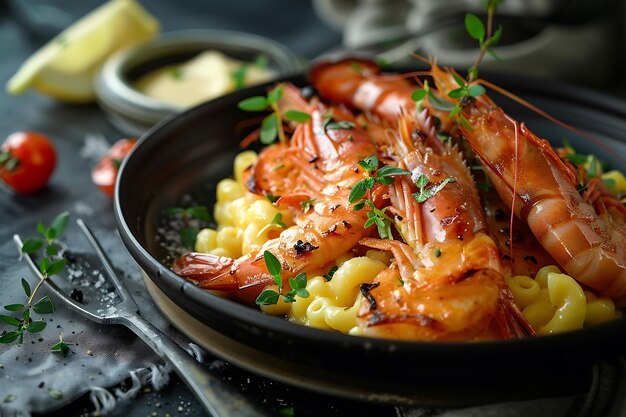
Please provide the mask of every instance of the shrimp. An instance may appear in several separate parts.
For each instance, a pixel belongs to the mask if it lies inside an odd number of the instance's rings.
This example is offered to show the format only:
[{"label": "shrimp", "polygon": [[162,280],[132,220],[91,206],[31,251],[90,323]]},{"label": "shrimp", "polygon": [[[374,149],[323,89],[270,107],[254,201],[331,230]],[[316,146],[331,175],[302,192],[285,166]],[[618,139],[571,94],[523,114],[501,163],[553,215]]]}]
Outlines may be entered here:
[{"label": "shrimp", "polygon": [[347,202],[347,194],[343,197],[344,204],[338,204],[335,198],[320,199],[306,215],[301,216],[297,224],[284,230],[277,238],[269,240],[258,250],[237,259],[193,252],[182,256],[175,261],[172,268],[175,273],[195,283],[202,289],[224,291],[234,298],[246,302],[252,302],[273,279],[264,262],[264,251],[270,251],[281,263],[283,278],[292,277],[299,273],[318,269],[334,261],[338,254],[343,254],[356,246],[359,240],[371,232],[363,227],[367,219],[367,213],[363,211],[355,212]]},{"label": "shrimp", "polygon": [[[361,287],[364,300],[358,315],[358,323],[366,335],[417,340],[468,340],[485,338],[510,337],[533,332],[513,304],[504,280],[498,247],[487,232],[487,225],[473,178],[456,147],[446,146],[444,152],[438,153],[426,146],[430,139],[413,142],[409,132],[414,120],[407,115],[400,117],[400,137],[404,147],[411,151],[403,157],[398,166],[411,172],[411,176],[396,177],[395,183],[389,186],[391,210],[399,221],[399,231],[407,244],[397,241],[386,241],[369,238],[361,240],[362,245],[390,251],[394,254],[395,265],[379,274],[372,284]],[[445,185],[419,204],[413,196],[418,190],[419,178],[427,178],[428,183]]]},{"label": "shrimp", "polygon": [[[288,84],[284,88],[284,95],[279,104],[280,110],[293,109],[308,113],[311,117],[310,121],[298,124],[288,144],[279,143],[263,149],[257,161],[244,174],[246,186],[250,192],[262,195],[283,196],[291,194],[311,194],[312,198],[318,193],[332,194],[338,188],[349,188],[354,178],[354,170],[360,160],[372,155],[377,155],[377,149],[371,142],[365,131],[355,125],[353,115],[341,109],[329,107],[315,100],[311,103],[304,102],[295,86]],[[347,122],[350,128],[326,128],[333,119]]]},{"label": "shrimp", "polygon": [[[279,207],[285,205],[294,215],[295,225],[284,230],[277,238],[267,241],[260,249],[237,260],[195,253],[184,255],[173,264],[174,272],[193,281],[204,289],[227,291],[233,297],[250,301],[250,295],[259,294],[265,285],[271,283],[273,278],[264,264],[263,254],[268,250],[280,261],[284,277],[291,277],[299,273],[317,269],[335,261],[336,257],[351,250],[361,238],[368,236],[373,229],[363,227],[368,218],[366,210],[355,212],[347,201],[352,186],[369,175],[358,164],[359,160],[378,154],[376,148],[362,129],[354,125],[326,129],[328,108],[314,104],[310,110],[311,119],[296,128],[288,144],[278,144],[267,147],[262,151],[256,164],[248,170],[246,182],[249,190],[259,194],[271,194],[278,198],[275,204]],[[381,186],[371,192],[376,205],[381,206],[384,200]],[[304,209],[301,203],[305,200],[313,201],[308,209]],[[345,115],[340,111],[332,111],[335,118]],[[275,166],[279,169],[269,169]]]},{"label": "shrimp", "polygon": [[[412,112],[417,105],[411,96],[417,87],[406,79],[412,75],[429,75],[428,71],[415,72],[407,75],[392,75],[382,74],[378,65],[371,61],[349,58],[336,62],[320,62],[309,71],[309,78],[314,88],[327,100],[372,114],[386,122],[394,129],[397,125],[398,116],[402,113]],[[455,124],[448,120],[443,112],[430,107],[428,116],[436,116],[441,124],[437,129],[452,134],[457,130]],[[427,115],[417,113],[416,122],[422,125],[425,130],[419,131],[426,136],[435,136],[435,129],[434,124],[423,119]],[[368,122],[374,121],[369,117]]]},{"label": "shrimp", "polygon": [[[608,221],[597,213],[593,206],[583,199],[577,190],[575,173],[561,161],[547,141],[539,139],[522,123],[515,121],[484,94],[468,101],[464,106],[461,115],[467,119],[471,128],[461,128],[463,135],[482,163],[489,178],[502,199],[518,218],[527,223],[537,240],[564,269],[580,283],[610,297],[622,297],[626,295],[626,234],[623,227],[612,227]],[[454,82],[451,74],[434,66],[432,72],[441,95],[447,95],[448,90],[445,86]],[[612,210],[622,224],[624,216],[623,210]]]}]

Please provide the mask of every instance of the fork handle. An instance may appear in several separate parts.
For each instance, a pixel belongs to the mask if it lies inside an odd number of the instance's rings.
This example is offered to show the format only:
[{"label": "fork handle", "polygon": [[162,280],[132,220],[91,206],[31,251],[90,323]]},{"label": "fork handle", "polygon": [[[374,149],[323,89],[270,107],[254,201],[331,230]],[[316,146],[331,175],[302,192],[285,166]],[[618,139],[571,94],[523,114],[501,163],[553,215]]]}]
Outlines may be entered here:
[{"label": "fork handle", "polygon": [[116,321],[128,327],[136,334],[162,358],[170,362],[180,377],[192,391],[207,411],[214,417],[227,417],[231,416],[250,417],[256,417],[265,416],[266,414],[256,409],[248,399],[198,364],[189,354],[153,325],[138,315],[126,315]]}]

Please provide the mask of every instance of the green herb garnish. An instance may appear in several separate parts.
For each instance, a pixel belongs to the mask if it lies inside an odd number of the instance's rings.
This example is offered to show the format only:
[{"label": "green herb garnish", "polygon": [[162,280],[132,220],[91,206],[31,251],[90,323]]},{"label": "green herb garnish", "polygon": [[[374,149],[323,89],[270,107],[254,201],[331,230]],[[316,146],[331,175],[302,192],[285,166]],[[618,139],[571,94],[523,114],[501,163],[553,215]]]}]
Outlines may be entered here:
[{"label": "green herb garnish", "polygon": [[376,224],[378,231],[378,233],[381,239],[392,239],[393,235],[392,236],[391,226],[393,223],[393,221],[385,212],[388,207],[386,207],[381,210],[375,207],[374,203],[369,200],[361,200],[371,208],[371,212],[368,212],[368,220],[364,223],[364,228],[370,227],[371,225]]},{"label": "green herb garnish", "polygon": [[441,183],[432,185],[431,187],[427,187],[430,181],[428,176],[424,174],[419,174],[418,178],[416,179],[415,184],[419,189],[419,191],[413,194],[414,199],[419,203],[422,203],[433,196],[444,188],[446,184],[456,182],[456,178],[450,177],[444,179]]},{"label": "green herb garnish", "polygon": [[62,332],[59,336],[59,342],[51,347],[51,351],[56,352],[60,352],[64,358],[65,358],[70,351],[69,345],[65,342],[63,340],[63,336]]},{"label": "green herb garnish", "polygon": [[331,281],[334,275],[338,269],[338,266],[335,265],[330,269],[328,273],[323,275],[323,276],[327,281]]},{"label": "green herb garnish", "polygon": [[496,11],[497,7],[504,0],[486,0],[487,21],[486,28],[483,23],[477,16],[470,13],[466,14],[465,19],[465,26],[468,33],[472,38],[479,41],[480,49],[479,55],[473,66],[468,69],[468,82],[470,83],[478,78],[478,68],[486,52],[498,60],[499,58],[493,50],[492,47],[497,45],[500,39],[502,32],[502,27],[499,27],[494,33],[493,28],[493,17]]},{"label": "green herb garnish", "polygon": [[275,225],[282,228],[286,228],[287,227],[285,223],[283,222],[282,221],[282,214],[280,213],[276,213],[272,219],[270,223],[271,224]]},{"label": "green herb garnish", "polygon": [[[265,264],[274,281],[278,288],[278,292],[270,289],[264,289],[254,302],[258,305],[270,305],[277,304],[283,291],[283,281],[280,275],[282,268],[280,262],[271,252],[266,250],[263,255]],[[300,273],[294,278],[289,278],[288,282],[292,290],[283,295],[283,301],[287,303],[292,303],[296,301],[295,297],[296,295],[302,298],[307,298],[311,294],[306,290],[307,278],[306,273]]]},{"label": "green herb garnish", "polygon": [[275,196],[271,194],[267,193],[269,194],[265,194],[266,198],[273,204],[281,197],[279,196]]},{"label": "green herb garnish", "polygon": [[259,138],[262,143],[268,145],[274,142],[278,136],[281,143],[286,143],[287,140],[282,127],[283,119],[299,122],[305,122],[310,119],[310,115],[294,110],[287,110],[285,114],[281,114],[278,103],[283,94],[284,85],[280,84],[273,89],[265,96],[254,96],[243,100],[238,103],[238,107],[245,111],[256,112],[268,110],[272,110],[272,113],[265,117],[261,123],[260,136]]},{"label": "green herb garnish", "polygon": [[20,284],[27,299],[26,303],[16,303],[5,305],[4,309],[9,312],[20,313],[18,317],[0,314],[0,320],[16,329],[9,331],[0,336],[0,343],[11,343],[17,340],[21,344],[24,338],[25,333],[37,333],[42,331],[48,323],[43,320],[33,320],[32,313],[43,314],[50,314],[55,311],[55,307],[51,299],[46,295],[35,301],[38,292],[46,279],[61,272],[66,264],[66,259],[58,254],[60,246],[57,240],[64,233],[69,221],[69,212],[63,212],[54,218],[49,227],[45,226],[43,222],[38,223],[37,230],[41,237],[34,237],[26,239],[23,243],[21,251],[27,254],[34,254],[42,249],[43,255],[38,267],[42,277],[33,290],[26,279],[21,278]]},{"label": "green herb garnish", "polygon": [[[384,166],[377,170],[379,163],[377,156],[372,155],[357,163],[371,176],[359,181],[353,186],[348,199],[351,204],[362,198],[368,190],[371,190],[376,183],[384,185],[388,185],[394,182],[393,176],[410,174],[410,172],[396,167],[388,166]],[[362,203],[359,209],[363,207]]]},{"label": "green herb garnish", "polygon": [[502,32],[502,26],[493,32],[493,16],[496,11],[497,5],[504,0],[486,0],[487,20],[487,26],[475,15],[468,12],[465,17],[465,28],[472,39],[478,40],[480,48],[479,56],[473,66],[468,69],[467,82],[461,77],[453,73],[452,75],[459,87],[449,92],[448,97],[459,100],[455,103],[435,95],[428,85],[428,81],[424,82],[424,87],[413,92],[412,99],[417,102],[419,107],[420,101],[427,97],[430,104],[433,108],[445,112],[449,112],[449,117],[456,119],[459,124],[467,129],[472,128],[468,120],[460,114],[464,106],[473,98],[478,97],[486,92],[483,86],[475,82],[478,78],[478,67],[487,52],[498,60],[499,58],[492,48],[499,42]]},{"label": "green herb garnish", "polygon": [[312,199],[311,199],[303,201],[300,203],[303,208],[304,213],[306,213],[312,208],[314,203],[317,200],[314,198]]}]

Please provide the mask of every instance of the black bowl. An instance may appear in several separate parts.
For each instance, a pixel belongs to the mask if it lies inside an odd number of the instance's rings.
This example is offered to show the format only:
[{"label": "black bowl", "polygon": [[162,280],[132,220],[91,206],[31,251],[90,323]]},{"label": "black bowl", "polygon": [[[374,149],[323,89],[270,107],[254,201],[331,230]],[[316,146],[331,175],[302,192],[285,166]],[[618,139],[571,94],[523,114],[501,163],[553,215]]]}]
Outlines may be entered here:
[{"label": "black bowl", "polygon": [[[346,384],[358,384],[387,393],[385,401],[418,403],[426,405],[461,405],[548,396],[577,392],[588,388],[594,364],[616,357],[626,344],[626,318],[564,334],[515,340],[471,343],[417,343],[350,336],[297,325],[280,318],[266,315],[257,310],[205,292],[174,274],[156,237],[164,208],[178,206],[185,195],[210,206],[214,203],[215,184],[221,179],[232,175],[232,159],[240,151],[238,144],[247,132],[241,130],[242,122],[256,115],[237,109],[237,103],[244,98],[265,93],[269,85],[260,85],[203,104],[157,126],[146,134],[122,166],[116,191],[115,212],[121,237],[134,258],[159,288],[182,308],[218,332],[262,351],[313,369],[323,369],[346,378]],[[617,99],[582,89],[535,80],[509,79],[494,76],[490,79],[512,91],[563,121],[592,134],[619,155],[626,155],[626,105]],[[613,167],[624,169],[618,156],[510,101],[493,94],[508,113],[523,121],[541,137],[551,138],[558,143],[567,138],[579,152],[592,152]],[[302,86],[307,84],[303,77],[292,77],[287,80]]]}]

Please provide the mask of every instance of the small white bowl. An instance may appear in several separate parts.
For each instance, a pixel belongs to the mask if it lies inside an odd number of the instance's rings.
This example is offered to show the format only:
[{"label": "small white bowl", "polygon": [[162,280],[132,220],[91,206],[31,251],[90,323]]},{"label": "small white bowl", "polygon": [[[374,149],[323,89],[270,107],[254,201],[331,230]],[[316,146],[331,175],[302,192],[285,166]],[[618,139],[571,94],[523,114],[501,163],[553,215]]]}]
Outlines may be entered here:
[{"label": "small white bowl", "polygon": [[125,134],[138,137],[155,124],[166,118],[184,111],[187,107],[169,103],[150,97],[137,89],[133,84],[140,76],[163,66],[184,62],[207,50],[216,50],[241,61],[251,62],[261,54],[268,58],[268,66],[278,78],[301,71],[305,63],[284,46],[270,39],[249,33],[219,30],[191,30],[178,32],[165,33],[155,40],[146,44],[120,52],[111,57],[105,64],[94,80],[98,103],[112,124]]}]

